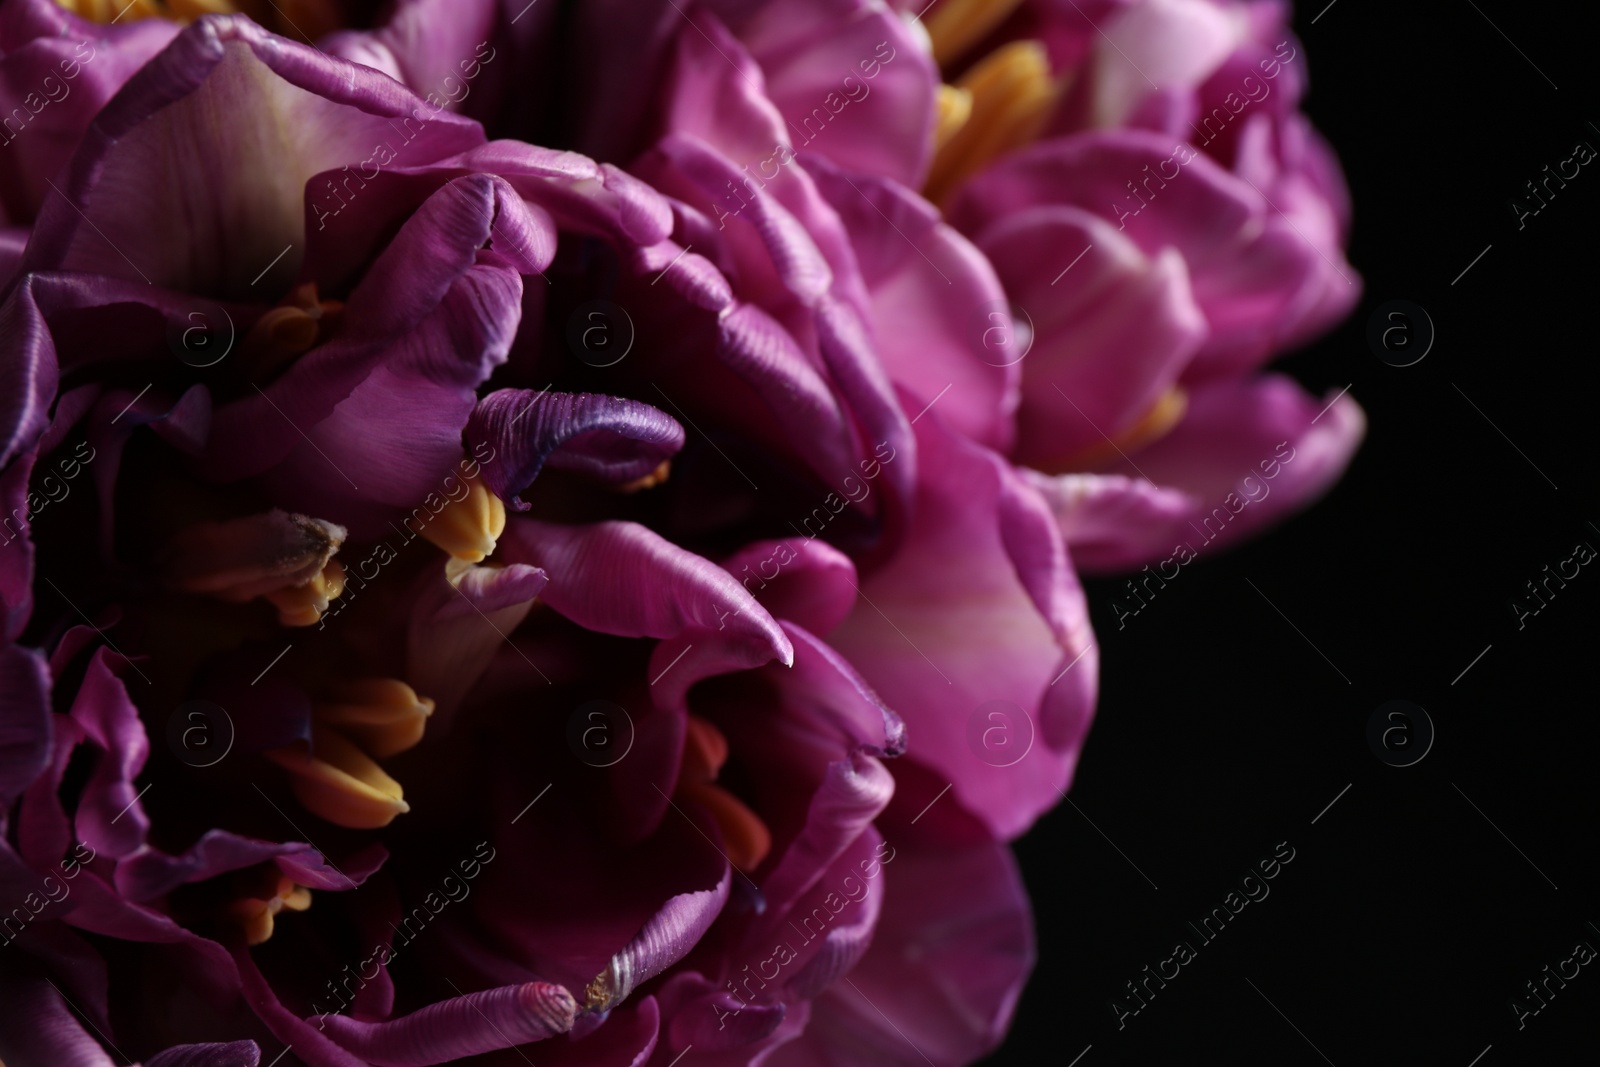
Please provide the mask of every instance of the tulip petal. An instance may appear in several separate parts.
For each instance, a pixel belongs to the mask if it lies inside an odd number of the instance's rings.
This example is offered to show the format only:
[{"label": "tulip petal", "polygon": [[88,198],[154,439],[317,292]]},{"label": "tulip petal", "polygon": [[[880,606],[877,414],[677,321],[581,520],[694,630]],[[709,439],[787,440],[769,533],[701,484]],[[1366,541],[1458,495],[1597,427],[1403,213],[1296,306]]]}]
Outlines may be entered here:
[{"label": "tulip petal", "polygon": [[259,1067],[261,1056],[259,1047],[254,1041],[243,1040],[226,1043],[192,1044],[172,1047],[144,1061],[144,1067]]},{"label": "tulip petal", "polygon": [[[1164,135],[1140,130],[1115,130],[1048,140],[1004,159],[970,182],[951,205],[949,219],[965,233],[980,233],[999,216],[1033,206],[1075,206],[1102,216],[1115,215],[1120,230],[1149,256],[1168,246],[1176,248],[1185,261],[1195,302],[1205,316],[1210,334],[1186,372],[1186,381],[1210,380],[1254,367],[1280,349],[1304,319],[1324,298],[1324,274],[1331,254],[1300,235],[1259,190],[1206,157]],[[1347,289],[1355,285],[1353,272],[1334,265]],[[1128,190],[1131,181],[1141,195]]]},{"label": "tulip petal", "polygon": [[[1002,838],[1015,836],[1058,800],[1068,784],[1093,708],[1099,662],[1082,592],[1072,572],[1055,522],[1043,500],[999,457],[964,440],[945,427],[935,408],[917,424],[917,442],[922,457],[914,519],[898,552],[863,585],[863,601],[829,641],[858,667],[879,695],[905,717],[911,744],[907,757],[952,784],[952,798]],[[1013,761],[970,743],[971,721],[997,700],[1008,710],[1016,743],[1033,742]]]},{"label": "tulip petal", "polygon": [[726,670],[753,667],[775,659],[786,664],[793,663],[793,646],[780,627],[741,585],[722,568],[671,543],[641,525],[613,522],[568,527],[524,519],[511,519],[501,540],[506,559],[539,567],[550,576],[542,598],[551,608],[587,629],[627,637],[676,638],[721,632],[719,658],[727,660]]},{"label": "tulip petal", "polygon": [[0,718],[0,812],[9,812],[13,804],[35,778],[49,765],[51,741],[50,676],[47,665],[38,652],[12,645],[0,648]]},{"label": "tulip petal", "polygon": [[885,902],[869,949],[843,982],[833,984],[813,1002],[810,1025],[799,1039],[781,1049],[768,1062],[778,1067],[816,1067],[843,1062],[868,1062],[901,1065],[969,1063],[994,1049],[1007,1030],[1021,990],[1035,960],[1031,911],[1015,862],[1005,845],[984,843],[957,850],[896,848],[893,860],[884,864]]},{"label": "tulip petal", "polygon": [[6,1062],[19,1065],[49,1064],[53,1067],[114,1067],[116,1062],[82,1026],[51,981],[6,974],[0,977],[0,1055]]},{"label": "tulip petal", "polygon": [[774,617],[816,633],[827,634],[848,615],[858,596],[856,568],[850,557],[825,542],[813,538],[796,538],[751,543],[720,562],[722,567],[739,580]]},{"label": "tulip petal", "polygon": [[537,982],[463,995],[436,1003],[401,1018],[378,1022],[365,1022],[334,1014],[316,1017],[319,1023],[339,1043],[376,1067],[425,1067],[541,1040],[571,1029],[577,1007],[570,993],[559,985]]},{"label": "tulip petal", "polygon": [[1038,490],[1055,516],[1076,565],[1083,572],[1109,572],[1134,568],[1170,553],[1182,526],[1196,511],[1198,500],[1177,489],[1159,487],[1143,479],[1116,475],[1065,474],[1053,476],[1025,470],[1024,477]]},{"label": "tulip petal", "polygon": [[143,845],[150,826],[134,783],[148,756],[149,744],[139,713],[110,660],[115,653],[104,647],[95,650],[72,706],[71,715],[100,754],[74,816],[78,835],[97,852],[120,858],[130,854]]},{"label": "tulip petal", "polygon": [[1114,441],[1127,433],[1176,382],[1206,336],[1206,322],[1193,300],[1183,259],[1170,248],[1149,257],[1111,224],[1077,207],[1047,207],[1019,211],[983,231],[977,243],[996,264],[1007,292],[1032,323],[1032,345],[1020,364],[1023,381],[1017,459],[1053,470],[1087,456],[1116,457]]},{"label": "tulip petal", "polygon": [[[1194,390],[1186,417],[1171,434],[1130,458],[1158,484],[1179,489],[1198,503],[1177,533],[1194,549],[1217,543],[1230,543],[1309,505],[1329,489],[1347,467],[1366,430],[1363,409],[1347,394],[1320,400],[1309,395],[1284,375],[1267,375],[1253,380],[1220,382]],[[1120,473],[1134,475],[1130,467]]]},{"label": "tulip petal", "polygon": [[[24,266],[29,270],[63,268],[143,281],[195,293],[244,295],[269,264],[284,279],[293,276],[305,249],[306,183],[314,174],[360,164],[372,155],[372,146],[396,137],[390,123],[426,111],[427,105],[388,77],[271,34],[241,15],[200,19],[175,37],[169,46],[135,74],[92,123],[69,171],[45,200]],[[406,151],[420,159],[438,159],[482,142],[478,125],[442,112],[423,121]],[[186,240],[150,242],[145,236],[164,226]]]},{"label": "tulip petal", "polygon": [[839,214],[851,239],[871,304],[873,329],[882,362],[896,384],[915,395],[920,409],[936,400],[947,422],[983,445],[1004,450],[1011,444],[1021,370],[1007,347],[997,353],[985,347],[990,311],[1008,312],[1006,294],[988,259],[964,237],[942,222],[934,207],[895,183],[867,175],[850,175],[822,160],[806,164],[821,191]]},{"label": "tulip petal", "polygon": [[51,0],[15,0],[0,10],[0,114],[15,123],[19,115],[24,123],[16,129],[5,127],[5,151],[0,153],[0,217],[15,222],[31,222],[49,188],[48,182],[66,165],[91,121],[124,82],[172,39],[179,27],[163,19],[131,20],[119,25],[92,25],[75,18]]},{"label": "tulip petal", "polygon": [[[682,893],[668,899],[626,946],[614,956],[591,986],[591,1006],[603,1010],[622,1001],[638,986],[661,973],[688,953],[715,921],[727,902],[731,873],[731,867],[714,888]],[[594,1003],[598,995],[602,1004]]]},{"label": "tulip petal", "polygon": [[479,444],[486,444],[497,461],[484,463],[485,484],[515,509],[523,512],[531,506],[521,500],[519,491],[533,482],[544,464],[577,471],[608,482],[625,483],[645,477],[682,448],[685,436],[678,422],[655,407],[637,401],[597,394],[535,393],[529,390],[503,389],[491,393],[476,405],[465,432],[467,442],[477,454]]},{"label": "tulip petal", "polygon": [[514,563],[502,567],[472,566],[453,584],[445,575],[442,563],[417,578],[417,598],[408,613],[406,674],[417,689],[435,700],[442,728],[503,643],[505,634],[512,633],[525,617],[549,579],[539,568]]},{"label": "tulip petal", "polygon": [[767,5],[738,27],[738,33],[766,76],[769,97],[779,113],[791,117],[786,129],[796,135],[793,144],[810,159],[819,154],[841,167],[862,174],[878,175],[913,189],[921,186],[930,164],[939,74],[912,26],[883,5],[850,0],[827,0],[806,5]]}]

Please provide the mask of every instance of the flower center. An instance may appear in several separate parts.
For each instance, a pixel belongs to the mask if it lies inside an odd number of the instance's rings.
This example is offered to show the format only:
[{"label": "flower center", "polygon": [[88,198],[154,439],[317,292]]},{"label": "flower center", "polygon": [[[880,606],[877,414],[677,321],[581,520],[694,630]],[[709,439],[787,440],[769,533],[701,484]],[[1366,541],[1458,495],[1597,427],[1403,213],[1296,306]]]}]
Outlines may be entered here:
[{"label": "flower center", "polygon": [[729,861],[735,868],[746,872],[758,867],[771,848],[771,833],[760,817],[734,795],[715,782],[728,756],[728,742],[718,729],[707,720],[691,714],[687,719],[684,751],[675,795],[680,799],[691,801],[701,805],[719,826]]},{"label": "flower center", "polygon": [[264,754],[289,772],[291,789],[304,807],[331,823],[353,829],[377,829],[388,825],[396,816],[409,811],[401,785],[374,762],[413,747],[420,741],[435,704],[398,680],[377,678],[340,682],[327,697],[314,703],[311,743],[299,742]]},{"label": "flower center", "polygon": [[303,354],[327,339],[337,326],[343,309],[342,302],[318,299],[315,283],[306,283],[295,288],[283,301],[260,318],[242,340],[239,353],[241,364],[250,379],[258,383],[271,381]]}]

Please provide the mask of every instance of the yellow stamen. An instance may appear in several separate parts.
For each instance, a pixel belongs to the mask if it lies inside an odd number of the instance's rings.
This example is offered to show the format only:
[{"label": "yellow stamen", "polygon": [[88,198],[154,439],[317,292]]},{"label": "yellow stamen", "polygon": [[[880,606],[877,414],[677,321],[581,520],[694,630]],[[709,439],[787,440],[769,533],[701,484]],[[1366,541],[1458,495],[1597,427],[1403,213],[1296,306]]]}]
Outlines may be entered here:
[{"label": "yellow stamen", "polygon": [[1026,40],[1010,43],[989,54],[958,80],[957,86],[971,95],[969,119],[938,148],[924,194],[934,203],[940,203],[964,180],[999,155],[1033,140],[1041,131],[1063,88],[1051,77],[1047,52],[1040,42]]},{"label": "yellow stamen", "polygon": [[660,465],[647,475],[616,487],[619,492],[630,493],[653,488],[665,482],[670,474],[670,460],[664,460]]},{"label": "yellow stamen", "polygon": [[329,559],[320,572],[304,585],[280,590],[266,594],[265,598],[277,608],[279,621],[282,626],[302,627],[316,624],[331,602],[342,594],[345,588],[345,569],[336,559]]},{"label": "yellow stamen", "polygon": [[269,512],[230,520],[199,522],[185,527],[172,538],[165,559],[165,573],[170,587],[236,604],[263,596],[279,608],[280,621],[285,625],[301,626],[316,623],[329,600],[343,592],[343,568],[332,558],[346,538],[346,528],[321,520],[276,509]]},{"label": "yellow stamen", "polygon": [[1133,423],[1108,441],[1103,440],[1055,463],[1042,465],[1040,469],[1048,473],[1097,470],[1155,442],[1173,429],[1181,420],[1187,405],[1186,393],[1175,385],[1165,392]]},{"label": "yellow stamen", "polygon": [[337,5],[328,0],[181,0],[56,0],[60,6],[78,16],[97,23],[126,22],[149,17],[162,17],[183,23],[188,23],[205,15],[242,13],[274,32],[296,38],[313,40],[342,27]]},{"label": "yellow stamen", "polygon": [[295,288],[278,306],[271,309],[258,319],[240,343],[238,358],[254,380],[267,381],[274,378],[303,354],[326,339],[336,325],[343,309],[343,303],[318,299],[315,283],[306,283]]},{"label": "yellow stamen", "polygon": [[166,0],[166,6],[170,17],[183,22],[192,21],[206,14],[226,14],[235,12],[239,9],[228,0]]},{"label": "yellow stamen", "polygon": [[87,20],[99,23],[110,23],[126,7],[126,13],[117,21],[129,21],[163,14],[159,5],[149,0],[122,0],[121,4],[112,0],[57,0],[58,4],[66,10]]},{"label": "yellow stamen", "polygon": [[313,725],[312,747],[309,751],[303,742],[264,753],[289,772],[291,788],[303,806],[330,822],[351,829],[377,829],[386,826],[398,815],[410,810],[403,798],[403,788],[356,745],[333,730]]},{"label": "yellow stamen", "polygon": [[935,129],[935,153],[939,152],[967,123],[971,116],[973,101],[972,94],[967,90],[948,85],[940,85],[937,98],[937,121]]},{"label": "yellow stamen", "polygon": [[421,532],[425,538],[464,564],[479,563],[493,553],[499,536],[503,533],[507,521],[504,503],[477,480],[471,480],[466,496],[459,500],[450,500],[443,509],[422,527]]},{"label": "yellow stamen", "polygon": [[435,701],[418,695],[410,686],[397,679],[370,678],[339,683],[327,700],[317,701],[314,714],[319,723],[336,729],[359,745],[375,759],[382,759],[414,747],[423,737],[427,719],[434,711]]},{"label": "yellow stamen", "polygon": [[942,67],[957,60],[996,28],[1020,5],[1021,0],[940,0],[929,16],[923,20],[931,41],[935,59]]},{"label": "yellow stamen", "polygon": [[276,915],[282,910],[303,911],[311,907],[312,899],[310,890],[294,883],[286,877],[279,877],[274,895],[265,899],[249,897],[234,901],[229,907],[229,913],[243,925],[247,944],[254,946],[267,941],[274,932]]}]

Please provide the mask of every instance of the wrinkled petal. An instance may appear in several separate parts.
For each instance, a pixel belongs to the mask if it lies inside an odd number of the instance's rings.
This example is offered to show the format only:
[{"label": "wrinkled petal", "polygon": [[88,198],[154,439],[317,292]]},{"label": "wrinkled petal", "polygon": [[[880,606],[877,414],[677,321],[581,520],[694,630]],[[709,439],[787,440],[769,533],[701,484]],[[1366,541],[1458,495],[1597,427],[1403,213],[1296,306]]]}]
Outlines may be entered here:
[{"label": "wrinkled petal", "polygon": [[317,1017],[336,1041],[377,1067],[423,1067],[541,1040],[571,1028],[576,1008],[572,995],[561,986],[544,983],[531,983],[465,995],[439,1002],[400,1018],[381,1022],[363,1022],[337,1014]]},{"label": "wrinkled petal", "polygon": [[533,482],[544,464],[580,472],[612,483],[627,483],[647,476],[683,447],[685,433],[677,421],[655,407],[637,401],[597,394],[537,393],[527,390],[506,389],[493,392],[478,403],[465,430],[468,445],[488,444],[498,461],[486,466],[484,476],[487,486],[519,511],[531,507],[520,499],[519,491]]},{"label": "wrinkled petal", "polygon": [[194,1044],[172,1047],[144,1061],[144,1067],[258,1067],[261,1062],[260,1049],[254,1041],[243,1040],[225,1043]]}]

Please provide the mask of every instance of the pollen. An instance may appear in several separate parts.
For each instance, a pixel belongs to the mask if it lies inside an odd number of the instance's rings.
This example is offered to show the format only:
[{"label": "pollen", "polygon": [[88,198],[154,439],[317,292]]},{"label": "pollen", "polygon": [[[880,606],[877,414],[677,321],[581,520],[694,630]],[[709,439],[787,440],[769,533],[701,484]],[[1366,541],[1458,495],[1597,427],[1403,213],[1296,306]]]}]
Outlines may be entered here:
[{"label": "pollen", "polygon": [[453,562],[461,564],[451,572],[452,580],[465,570],[467,565],[481,562],[494,552],[498,537],[503,533],[506,523],[506,512],[503,502],[477,479],[468,482],[468,493],[460,500],[452,500],[421,529],[422,536],[451,556]]},{"label": "pollen", "polygon": [[[979,61],[957,81],[955,88],[970,94],[970,108],[966,121],[939,145],[924,193],[933,203],[941,203],[964,180],[1003,153],[1027,144],[1039,135],[1060,95],[1062,85],[1052,78],[1047,53],[1041,42],[1021,40],[1002,46]],[[945,112],[941,103],[941,121]]]},{"label": "pollen", "polygon": [[269,940],[274,932],[276,916],[285,909],[297,912],[306,910],[311,906],[312,896],[309,889],[297,885],[289,878],[279,876],[275,893],[265,898],[247,897],[236,900],[229,906],[229,913],[243,928],[247,944],[254,946]]},{"label": "pollen", "polygon": [[942,67],[960,58],[971,48],[992,32],[1020,6],[1021,0],[941,0],[924,22],[930,38],[935,59]]},{"label": "pollen", "polygon": [[334,730],[314,724],[310,748],[304,742],[267,752],[266,756],[289,772],[291,788],[300,803],[308,810],[334,824],[353,829],[377,829],[388,825],[396,816],[410,810],[399,783],[382,770],[360,747]]}]

